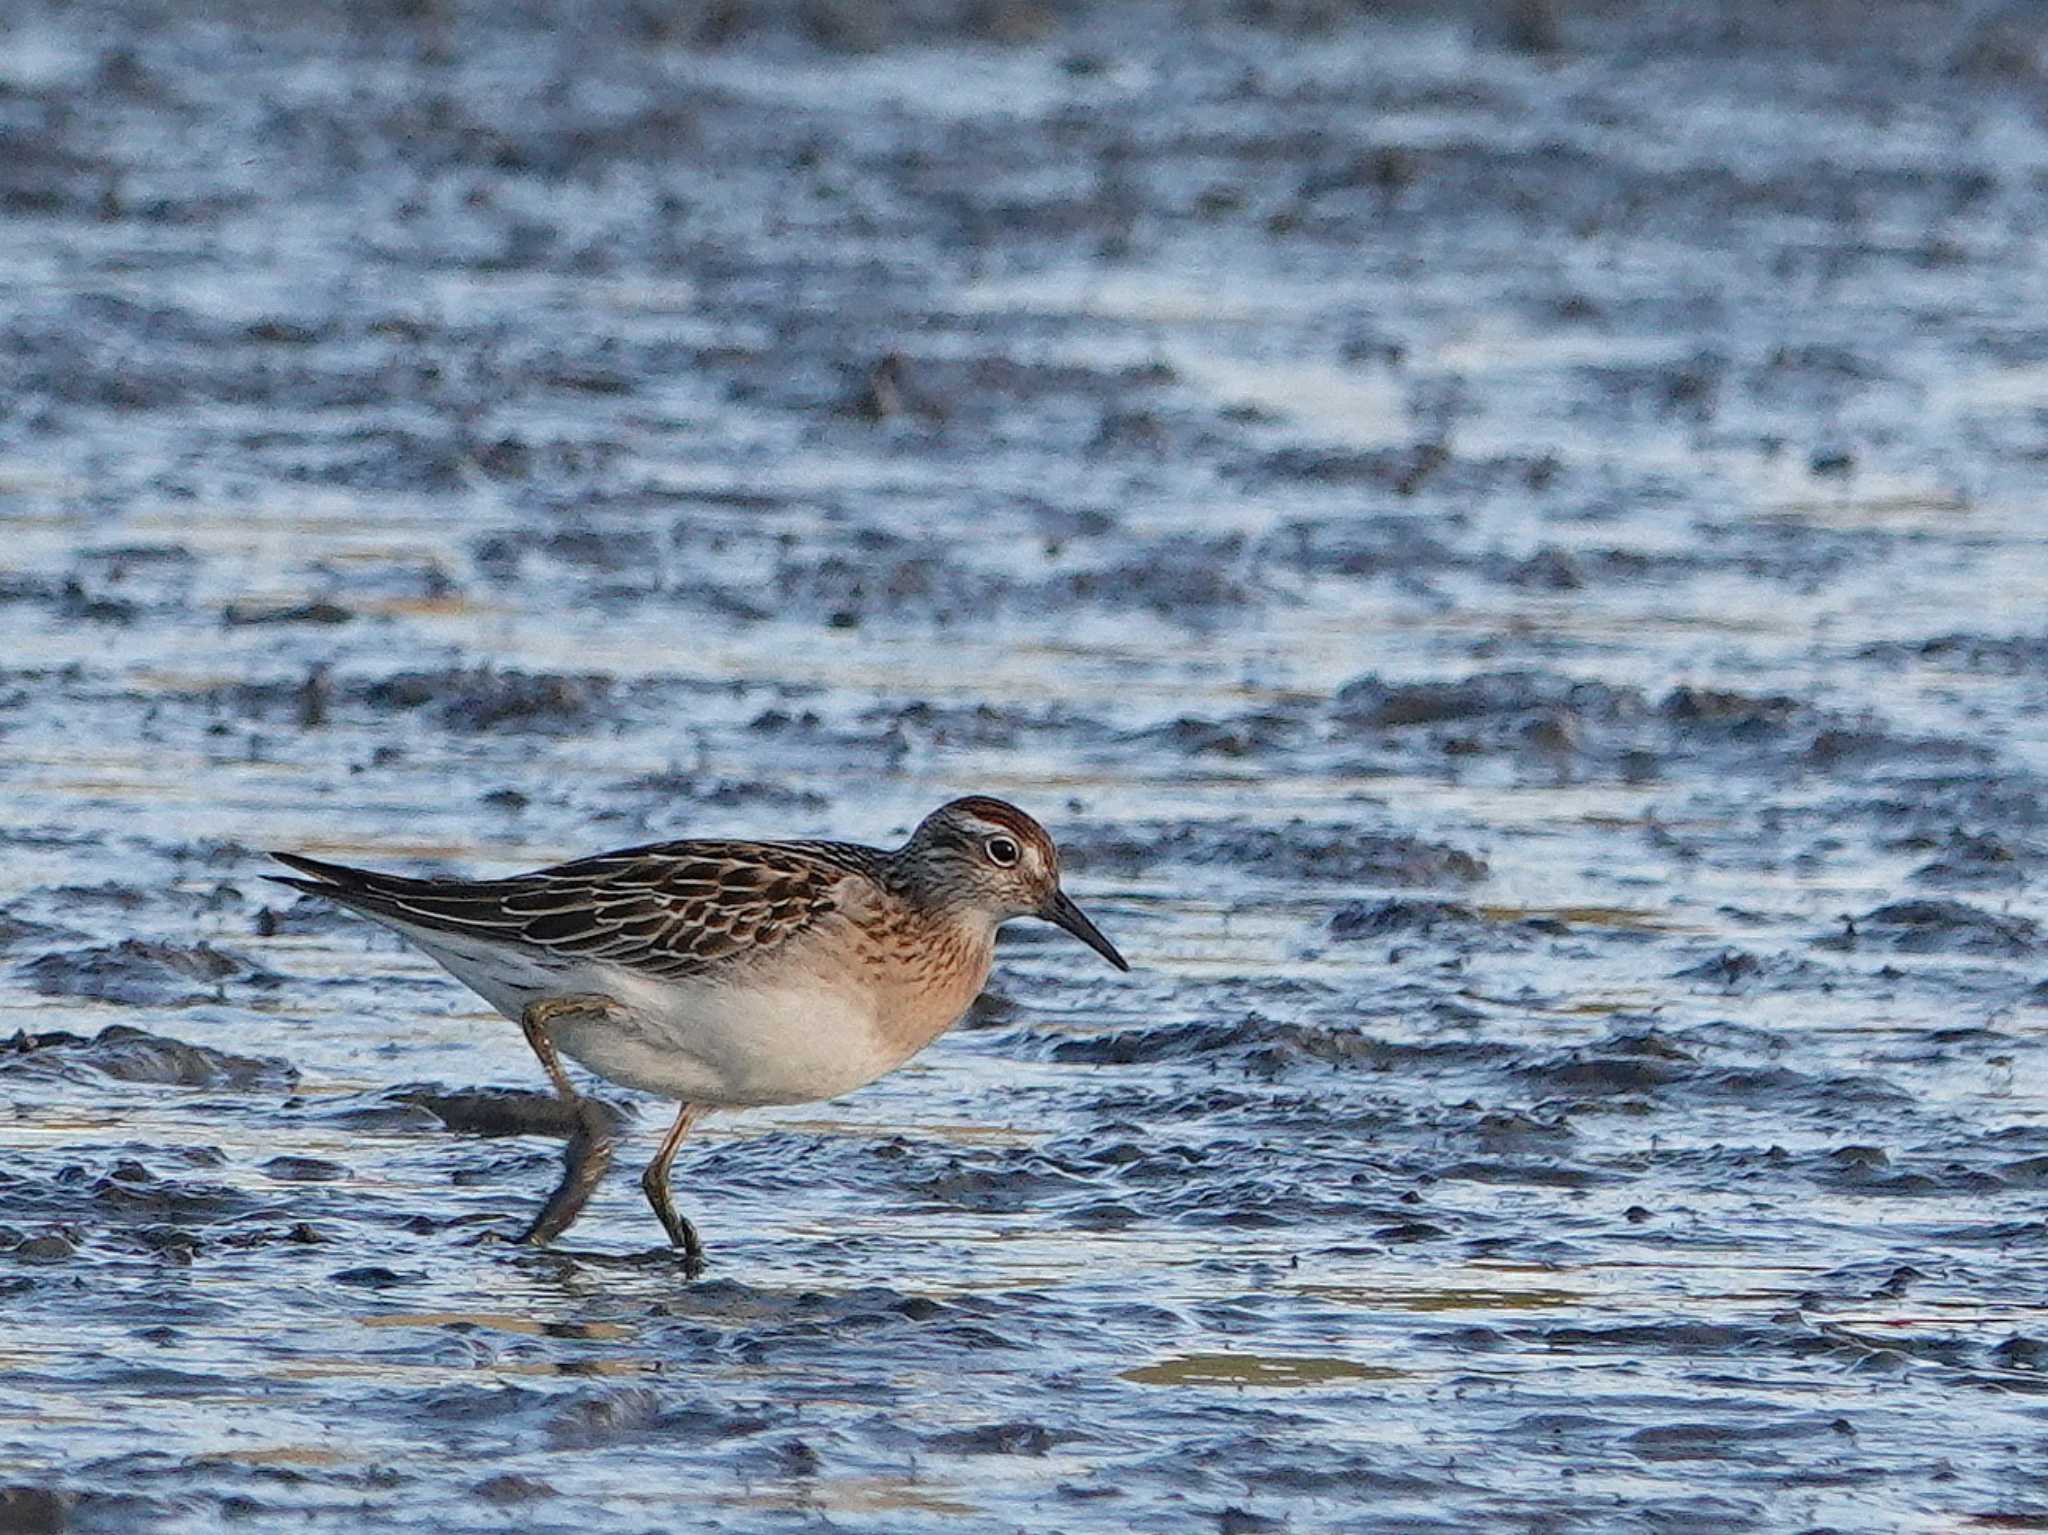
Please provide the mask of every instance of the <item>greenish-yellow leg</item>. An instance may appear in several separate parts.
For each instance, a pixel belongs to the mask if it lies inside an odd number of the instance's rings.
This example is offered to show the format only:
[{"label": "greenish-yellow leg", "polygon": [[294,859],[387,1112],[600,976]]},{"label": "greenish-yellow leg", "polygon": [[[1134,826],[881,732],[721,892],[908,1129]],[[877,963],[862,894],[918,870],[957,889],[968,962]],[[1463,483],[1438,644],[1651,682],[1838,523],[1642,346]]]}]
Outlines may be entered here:
[{"label": "greenish-yellow leg", "polygon": [[655,1213],[662,1223],[673,1245],[682,1250],[686,1275],[694,1278],[704,1267],[703,1248],[693,1225],[676,1211],[670,1196],[669,1171],[676,1152],[689,1131],[706,1110],[700,1105],[682,1104],[674,1122],[642,1177],[642,1188]]}]

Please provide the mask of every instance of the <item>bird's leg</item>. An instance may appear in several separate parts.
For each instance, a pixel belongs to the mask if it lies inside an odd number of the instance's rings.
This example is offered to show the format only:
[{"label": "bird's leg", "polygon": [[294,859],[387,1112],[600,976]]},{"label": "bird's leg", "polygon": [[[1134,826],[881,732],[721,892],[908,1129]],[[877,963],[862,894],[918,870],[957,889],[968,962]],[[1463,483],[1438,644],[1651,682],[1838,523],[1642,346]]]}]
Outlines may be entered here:
[{"label": "bird's leg", "polygon": [[610,1108],[578,1092],[564,1069],[548,1029],[554,1020],[567,1016],[605,1015],[615,1006],[608,998],[588,994],[538,999],[523,1010],[520,1022],[526,1038],[561,1097],[573,1111],[576,1126],[567,1144],[563,1177],[520,1240],[535,1245],[545,1245],[566,1230],[579,1215],[612,1160],[617,1122]]},{"label": "bird's leg", "polygon": [[685,1275],[694,1279],[704,1268],[703,1249],[692,1223],[676,1211],[670,1197],[669,1171],[676,1152],[689,1131],[705,1112],[703,1105],[681,1104],[677,1117],[645,1171],[641,1181],[646,1198],[664,1227],[672,1244],[682,1250]]}]

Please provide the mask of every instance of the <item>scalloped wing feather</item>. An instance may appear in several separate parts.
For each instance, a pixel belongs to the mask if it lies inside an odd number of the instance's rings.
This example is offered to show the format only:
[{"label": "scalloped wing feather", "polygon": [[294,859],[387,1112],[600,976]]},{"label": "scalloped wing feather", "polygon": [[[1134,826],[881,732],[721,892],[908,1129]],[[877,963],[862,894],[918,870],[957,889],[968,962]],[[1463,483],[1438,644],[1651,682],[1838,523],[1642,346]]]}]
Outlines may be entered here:
[{"label": "scalloped wing feather", "polygon": [[613,964],[656,977],[680,979],[789,942],[856,897],[850,880],[880,883],[882,854],[853,844],[686,841],[600,854],[512,878],[480,881],[414,879],[277,854],[283,862],[318,877],[281,881],[391,922],[537,950],[555,956]]}]

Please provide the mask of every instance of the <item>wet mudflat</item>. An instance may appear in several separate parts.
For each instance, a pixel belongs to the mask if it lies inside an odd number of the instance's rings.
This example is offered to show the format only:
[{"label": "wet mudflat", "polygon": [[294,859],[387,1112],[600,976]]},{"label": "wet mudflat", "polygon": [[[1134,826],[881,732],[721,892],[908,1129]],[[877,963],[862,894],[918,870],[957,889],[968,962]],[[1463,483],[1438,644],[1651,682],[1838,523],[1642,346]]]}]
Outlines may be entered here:
[{"label": "wet mudflat", "polygon": [[[0,27],[0,1529],[1944,1530],[2048,1528],[2048,927],[2048,734],[2044,41],[2019,14],[1814,4],[1481,15],[1437,8],[758,8],[10,6]],[[971,1023],[899,1075],[840,1103],[714,1120],[676,1169],[715,1266],[683,1283],[624,1166],[561,1252],[505,1246],[554,1179],[559,1132],[517,1032],[390,937],[262,883],[262,847],[480,872],[689,832],[887,839],[964,790],[1015,797],[1063,837],[1073,888],[1138,966],[1121,978],[1051,930],[1017,930]]]}]

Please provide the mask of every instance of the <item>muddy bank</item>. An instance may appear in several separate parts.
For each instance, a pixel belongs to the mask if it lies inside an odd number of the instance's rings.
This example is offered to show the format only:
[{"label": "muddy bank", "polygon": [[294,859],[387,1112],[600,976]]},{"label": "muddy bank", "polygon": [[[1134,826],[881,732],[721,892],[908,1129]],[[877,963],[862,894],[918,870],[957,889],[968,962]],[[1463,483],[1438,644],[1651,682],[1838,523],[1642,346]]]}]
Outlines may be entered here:
[{"label": "muddy bank", "polygon": [[[0,527],[0,1325],[0,1529],[626,1528],[711,1521],[733,1529],[1952,1529],[2041,1519],[2032,1444],[2042,1355],[2045,680],[2039,523],[2043,29],[2014,8],[1301,4],[1174,7],[930,4],[234,9],[18,5],[0,24]],[[501,870],[692,831],[891,838],[963,790],[1015,797],[1063,837],[1071,884],[1138,967],[1120,978],[1051,930],[1019,928],[967,1025],[907,1071],[841,1103],[711,1120],[675,1172],[714,1266],[690,1285],[661,1250],[631,1174],[666,1112],[620,1091],[630,1150],[565,1249],[509,1245],[553,1182],[567,1126],[515,1031],[383,933],[263,883],[266,847],[414,869]]]}]

